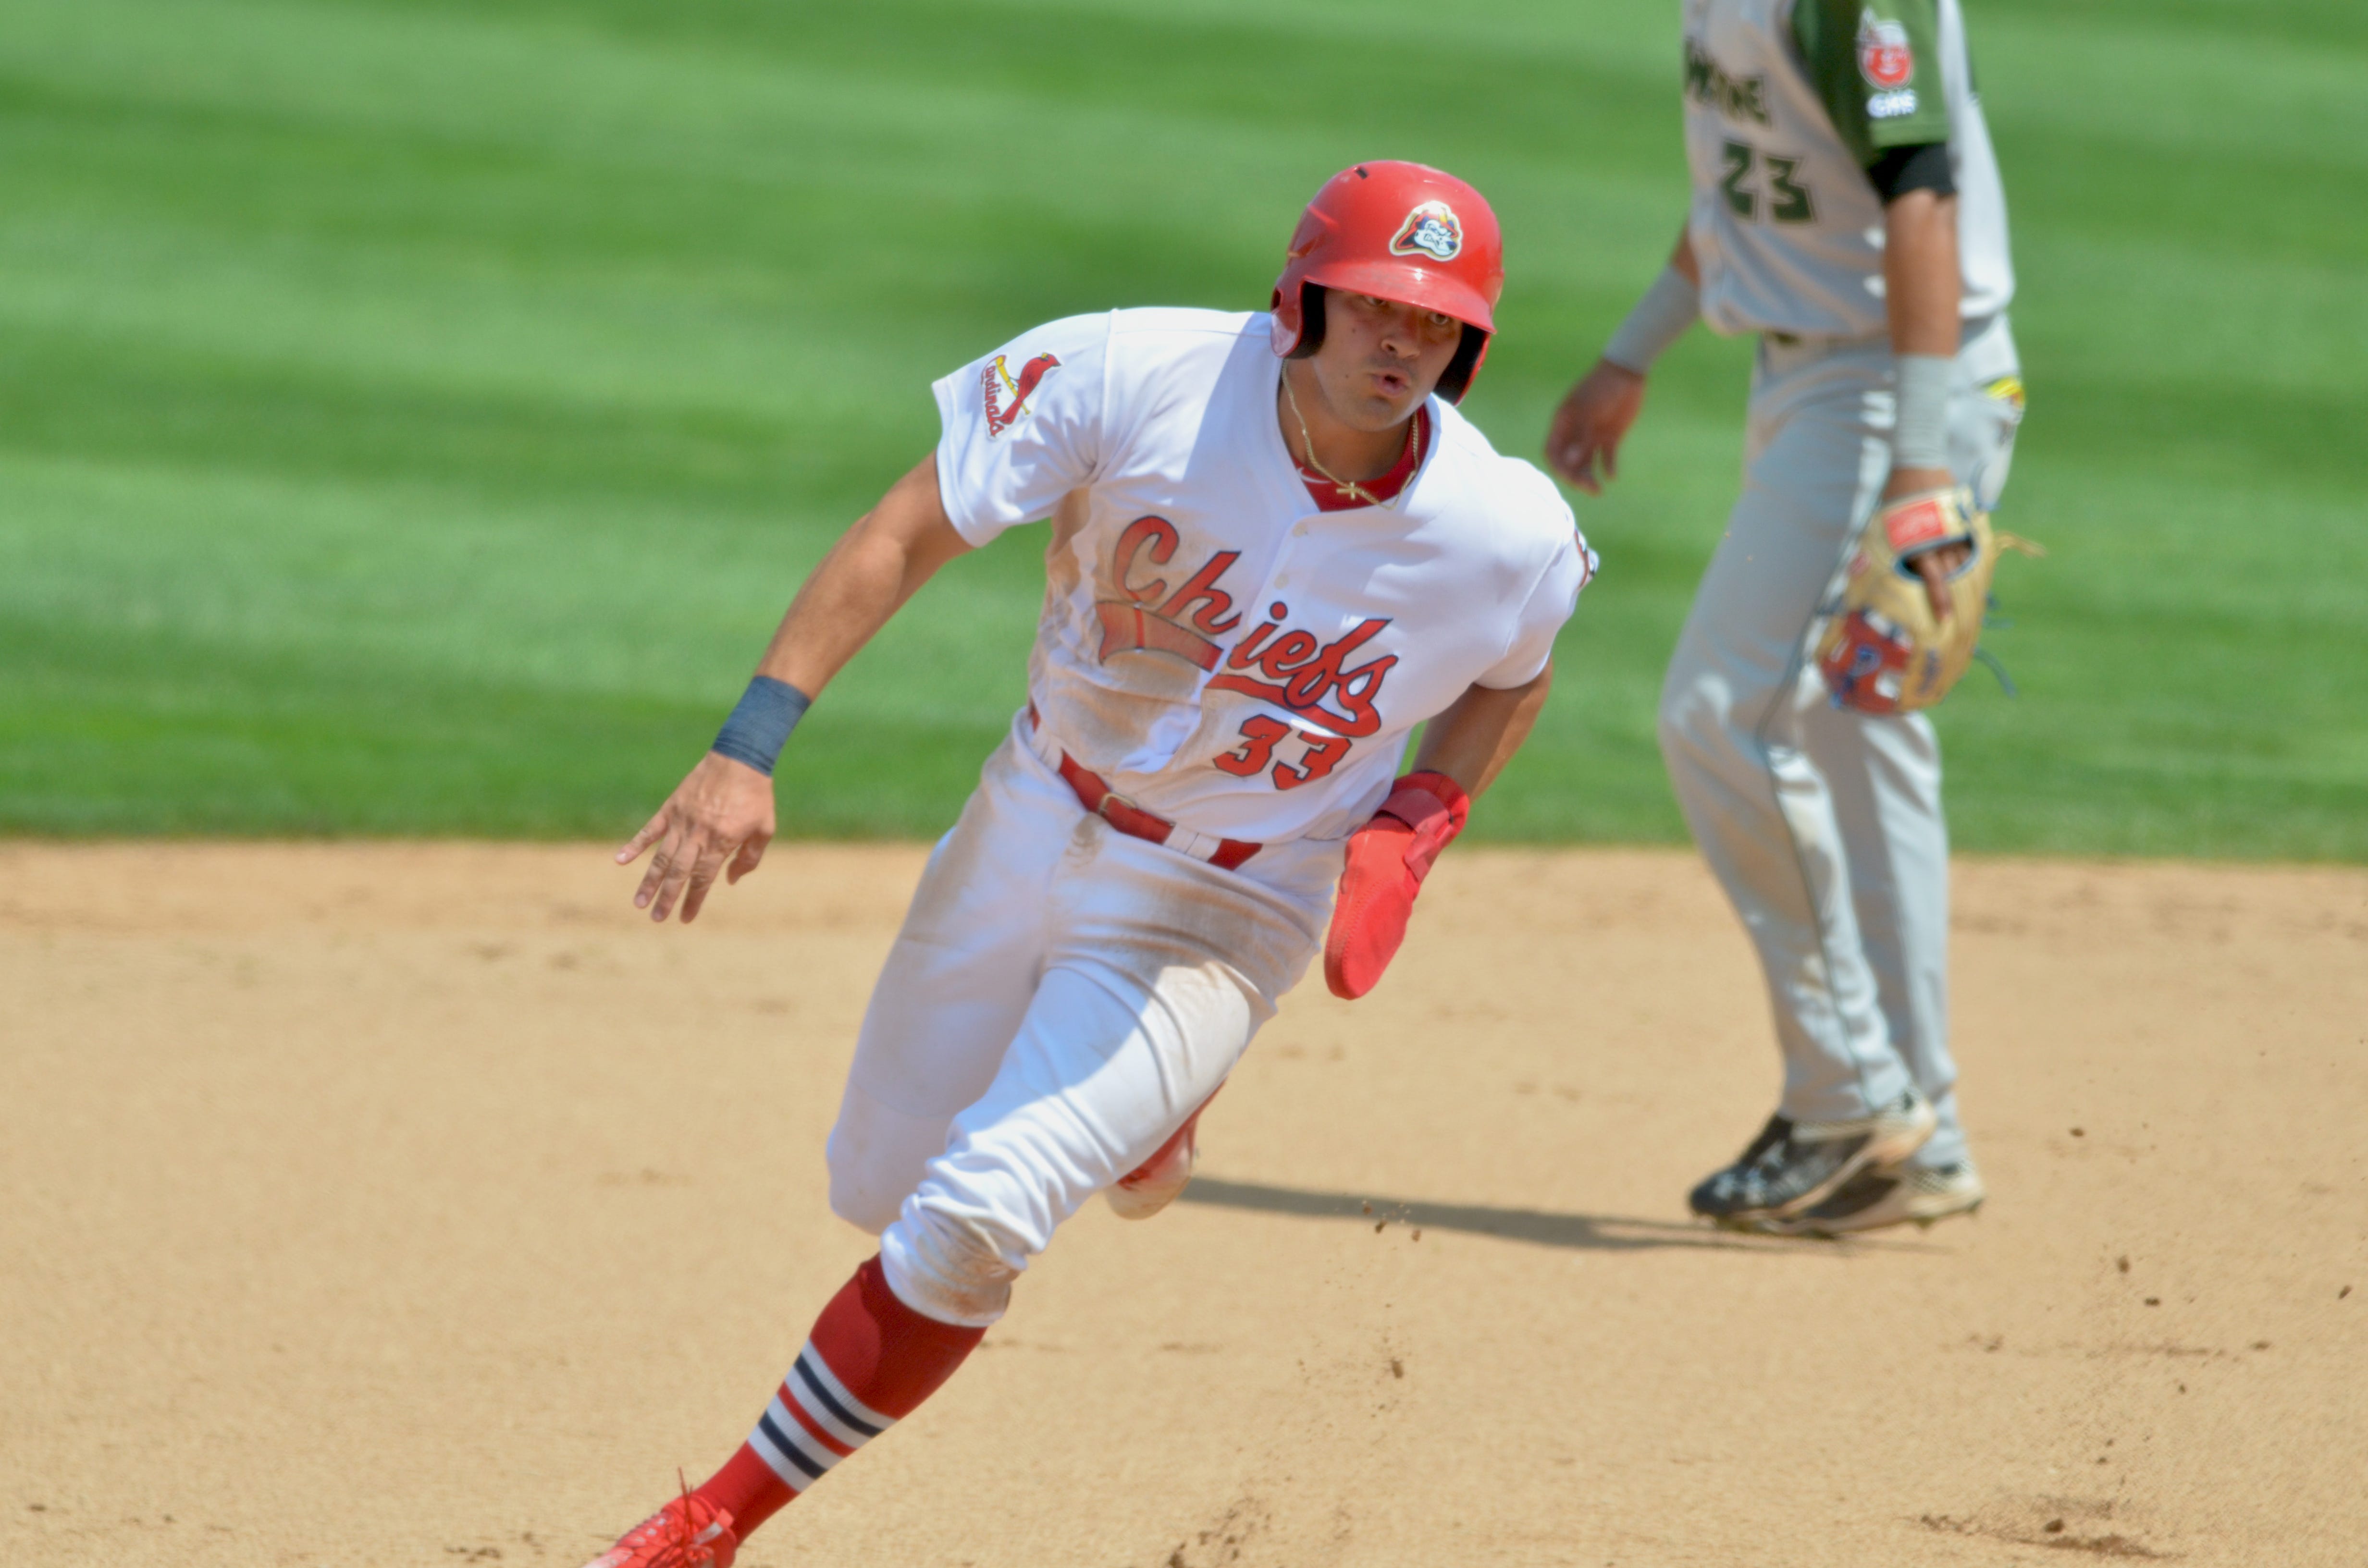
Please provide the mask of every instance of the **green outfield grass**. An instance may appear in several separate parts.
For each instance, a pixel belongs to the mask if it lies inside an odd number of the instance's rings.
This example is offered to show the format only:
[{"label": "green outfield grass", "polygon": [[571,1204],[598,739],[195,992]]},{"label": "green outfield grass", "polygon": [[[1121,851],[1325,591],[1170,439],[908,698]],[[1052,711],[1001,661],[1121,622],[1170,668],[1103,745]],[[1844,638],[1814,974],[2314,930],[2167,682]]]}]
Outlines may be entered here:
[{"label": "green outfield grass", "polygon": [[[1408,156],[1451,166],[1489,191],[1506,222],[1510,276],[1499,344],[1468,408],[1506,450],[1533,452],[1553,402],[1655,271],[1682,211],[1675,0],[1430,5],[1404,0],[801,5],[780,0],[0,0],[0,830],[28,833],[621,835],[638,823],[710,739],[802,571],[935,437],[927,381],[1037,320],[1125,303],[1263,304],[1290,222],[1321,177],[1356,157]],[[2032,411],[2002,520],[2055,552],[2001,572],[2016,626],[1993,640],[2023,689],[2010,703],[1979,672],[1941,712],[1959,844],[1990,849],[2368,859],[2368,14],[2356,0],[1966,0],[2013,207]],[[1578,508],[1606,567],[1563,641],[1554,705],[1474,828],[1501,838],[1672,841],[1683,837],[1650,737],[1658,673],[1735,483],[1747,347],[1695,334],[1660,373],[1614,496]],[[786,833],[929,834],[945,825],[1021,691],[1042,565],[1031,529],[954,565],[820,703],[782,766]]]}]

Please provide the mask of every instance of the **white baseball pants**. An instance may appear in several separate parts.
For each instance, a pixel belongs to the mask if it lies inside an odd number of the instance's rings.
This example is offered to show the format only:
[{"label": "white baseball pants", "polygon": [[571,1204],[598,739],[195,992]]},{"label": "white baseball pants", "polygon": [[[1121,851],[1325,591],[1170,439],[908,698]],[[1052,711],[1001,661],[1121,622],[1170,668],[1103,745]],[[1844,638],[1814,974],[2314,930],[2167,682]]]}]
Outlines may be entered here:
[{"label": "white baseball pants", "polygon": [[1036,753],[1025,713],[990,760],[957,825],[937,845],[870,1003],[827,1152],[834,1211],[881,1237],[883,1267],[897,1296],[920,1312],[948,1323],[982,1327],[1003,1314],[1011,1283],[1079,1206],[1149,1157],[1220,1085],[1319,948],[1343,854],[1339,841],[1274,843],[1231,872],[1118,832],[1080,808],[1074,791]]},{"label": "white baseball pants", "polygon": [[[1812,657],[1826,608],[1838,599],[1843,566],[1889,475],[1894,357],[1884,340],[1781,344],[1763,337],[1753,374],[1741,494],[1702,581],[1666,676],[1657,724],[1662,751],[1688,824],[1742,919],[1761,960],[1785,1067],[1781,1112],[1797,1120],[1862,1117],[1914,1083],[1939,1108],[1939,1128],[1913,1163],[1941,1165],[1964,1157],[1947,1023],[1948,850],[1937,739],[1926,716],[1878,717],[1833,707]],[[2019,407],[1983,390],[2017,369],[2010,332],[2003,317],[1967,331],[1951,414],[1951,467],[1985,506],[1994,506],[2007,476]]]}]

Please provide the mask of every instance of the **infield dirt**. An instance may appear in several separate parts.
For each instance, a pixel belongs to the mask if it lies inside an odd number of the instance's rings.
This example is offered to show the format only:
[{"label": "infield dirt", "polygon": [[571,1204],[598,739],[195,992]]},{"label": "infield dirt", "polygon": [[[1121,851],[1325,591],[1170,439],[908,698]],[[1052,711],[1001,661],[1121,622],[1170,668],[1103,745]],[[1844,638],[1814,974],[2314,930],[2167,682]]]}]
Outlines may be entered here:
[{"label": "infield dirt", "polygon": [[[1091,1208],[1019,1287],[1012,1313],[942,1394],[756,1538],[742,1568],[1326,1568],[1329,1565],[2063,1563],[2066,1554],[2236,1564],[2358,1564],[2368,1551],[2368,872],[1974,861],[1957,871],[1956,1014],[1966,1114],[1993,1198],[1978,1218],[1843,1244],[1730,1237],[1687,1221],[1681,1194],[1768,1114],[1777,1076],[1756,973],[1739,930],[1692,857],[1666,853],[1459,851],[1440,865],[1397,969],[1353,1007],[1303,986],[1204,1121],[1202,1175],[1181,1207],[1139,1226]],[[0,846],[0,1562],[35,1566],[518,1564],[573,1568],[739,1440],[866,1239],[827,1214],[821,1149],[866,991],[922,859],[918,849],[783,846],[691,929],[651,929],[601,847],[56,846]]]}]

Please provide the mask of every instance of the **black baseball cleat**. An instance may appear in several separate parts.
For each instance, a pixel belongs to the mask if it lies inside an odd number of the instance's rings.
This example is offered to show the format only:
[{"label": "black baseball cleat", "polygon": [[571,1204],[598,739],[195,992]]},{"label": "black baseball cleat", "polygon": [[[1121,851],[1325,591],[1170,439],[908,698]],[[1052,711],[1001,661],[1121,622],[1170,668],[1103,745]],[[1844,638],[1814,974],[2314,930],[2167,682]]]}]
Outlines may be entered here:
[{"label": "black baseball cleat", "polygon": [[1793,1218],[1817,1205],[1865,1169],[1898,1165],[1930,1137],[1938,1119],[1932,1105],[1912,1087],[1869,1117],[1800,1123],[1774,1115],[1735,1163],[1705,1178],[1689,1195],[1690,1207],[1696,1213],[1724,1224],[1750,1226],[1761,1221]]}]

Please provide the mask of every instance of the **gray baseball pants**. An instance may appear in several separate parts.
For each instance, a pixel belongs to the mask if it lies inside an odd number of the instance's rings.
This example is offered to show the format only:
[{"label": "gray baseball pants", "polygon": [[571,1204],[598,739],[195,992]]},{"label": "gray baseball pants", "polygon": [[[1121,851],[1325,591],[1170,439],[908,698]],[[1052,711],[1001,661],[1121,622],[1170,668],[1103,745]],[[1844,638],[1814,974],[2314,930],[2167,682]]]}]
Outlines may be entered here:
[{"label": "gray baseball pants", "polygon": [[[1939,1128],[1912,1163],[1933,1167],[1964,1158],[1947,1017],[1948,852],[1937,737],[1926,716],[1877,717],[1833,707],[1811,655],[1846,561],[1890,473],[1894,357],[1885,340],[1786,341],[1762,337],[1752,379],[1741,495],[1702,583],[1666,676],[1657,722],[1661,748],[1689,827],[1740,916],[1761,961],[1785,1068],[1780,1112],[1796,1120],[1860,1118],[1915,1084],[1938,1108]],[[2020,405],[1986,389],[2018,371],[2011,335],[2004,317],[1967,325],[1950,423],[1951,467],[1985,506],[1994,506],[2007,476]]]}]

